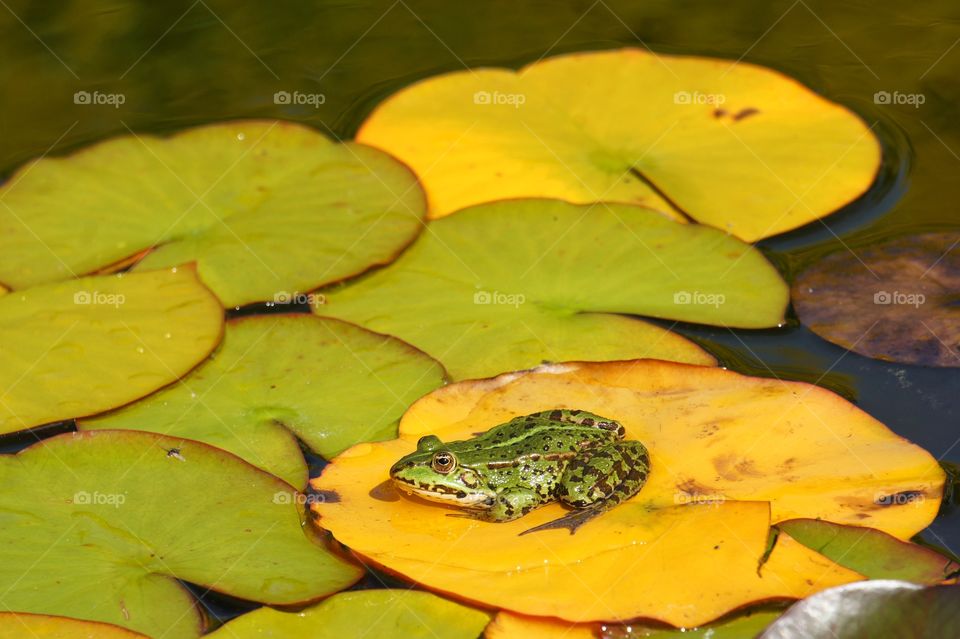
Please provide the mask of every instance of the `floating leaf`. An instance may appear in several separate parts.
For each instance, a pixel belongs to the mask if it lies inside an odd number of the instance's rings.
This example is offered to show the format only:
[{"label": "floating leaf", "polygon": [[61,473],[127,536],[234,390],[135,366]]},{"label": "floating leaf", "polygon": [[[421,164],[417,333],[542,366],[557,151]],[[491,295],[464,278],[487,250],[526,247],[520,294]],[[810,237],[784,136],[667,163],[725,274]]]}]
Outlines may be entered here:
[{"label": "floating leaf", "polygon": [[955,250],[958,236],[954,233],[931,233],[894,239],[872,246],[836,252],[815,263],[797,277],[792,290],[794,304],[801,322],[823,338],[865,356],[909,364],[948,367],[960,367],[960,250]]},{"label": "floating leaf", "polygon": [[227,306],[287,296],[360,273],[374,265],[387,263],[420,232],[424,197],[409,170],[382,152],[356,143],[336,144],[314,130],[288,122],[248,121],[224,123],[192,129],[167,138],[131,135],[97,144],[66,157],[41,159],[20,169],[0,191],[5,205],[0,210],[0,281],[17,289],[95,271],[153,248],[135,268],[159,268],[197,261],[200,277]]},{"label": "floating leaf", "polygon": [[79,421],[79,429],[121,428],[152,431],[202,441],[227,450],[301,488],[307,482],[307,466],[296,439],[329,459],[355,443],[393,438],[400,415],[416,399],[443,383],[444,371],[436,361],[399,340],[371,332],[344,322],[307,315],[269,315],[228,321],[223,343],[213,356],[176,385],[164,389],[136,403],[107,414]]},{"label": "floating leaf", "polygon": [[[424,586],[516,612],[576,621],[619,620],[647,617],[682,626],[700,625],[751,602],[781,597],[803,597],[824,588],[862,578],[782,534],[764,564],[770,523],[805,516],[870,525],[905,539],[927,526],[937,512],[945,476],[934,459],[843,399],[814,385],[743,376],[727,370],[646,360],[628,362],[561,364],[443,387],[415,403],[402,418],[397,441],[357,445],[336,458],[312,485],[339,498],[313,506],[322,526],[357,553]],[[587,523],[572,536],[561,530],[517,536],[522,531],[562,516],[564,509],[554,503],[513,522],[493,524],[446,516],[448,509],[398,495],[387,480],[390,464],[414,449],[420,436],[435,434],[445,441],[469,438],[517,415],[563,407],[589,410],[624,423],[628,438],[644,442],[651,453],[652,472],[643,490],[628,502]],[[925,500],[909,506],[877,503],[876,495],[909,491],[925,495]]]},{"label": "floating leaf", "polygon": [[[809,519],[796,519],[779,523],[776,527],[786,532],[794,539],[835,561],[872,579],[896,579],[924,584],[935,584],[941,582],[957,572],[960,566],[931,549],[898,539],[881,531],[854,526],[844,526],[825,521]],[[918,496],[901,493],[889,497],[892,506],[895,499],[908,504]]]},{"label": "floating leaf", "polygon": [[64,617],[12,612],[0,612],[0,635],[6,639],[77,639],[83,637],[91,639],[150,639],[146,636],[118,626],[97,622],[86,621]]},{"label": "floating leaf", "polygon": [[533,617],[502,611],[492,621],[485,634],[486,639],[594,639],[598,637],[604,639],[745,639],[754,637],[779,616],[780,612],[763,611],[743,614],[702,627],[677,629],[655,628],[642,623],[616,624],[575,624],[554,619]]},{"label": "floating leaf", "polygon": [[154,637],[197,637],[205,626],[195,601],[177,579],[245,599],[280,605],[311,601],[344,588],[360,577],[360,570],[305,537],[293,487],[223,451],[201,443],[134,431],[96,431],[67,434],[44,440],[14,456],[0,457],[0,485],[18,488],[0,492],[0,545],[5,549],[0,568],[0,589],[6,609],[76,617],[121,625]]},{"label": "floating leaf", "polygon": [[295,613],[262,608],[238,617],[209,635],[210,639],[258,639],[264,637],[309,637],[313,639],[340,639],[368,637],[372,639],[477,639],[489,621],[489,614],[440,598],[429,593],[405,590],[368,590],[336,594],[313,607]]},{"label": "floating leaf", "polygon": [[637,49],[562,55],[534,63],[516,72],[503,69],[473,69],[426,79],[385,100],[361,127],[356,139],[391,152],[412,167],[424,184],[433,218],[478,203],[517,197],[555,197],[580,204],[602,200],[645,204],[677,217],[677,208],[696,220],[726,230],[749,242],[800,226],[832,212],[862,194],[872,184],[882,156],[878,142],[858,116],[775,71],[742,62],[654,54]]},{"label": "floating leaf", "polygon": [[115,276],[90,277],[37,287],[0,296],[0,350],[4,362],[0,370],[0,433],[8,433],[52,422],[104,411],[135,400],[177,379],[206,357],[221,339],[224,311],[214,296],[198,280],[193,267]]},{"label": "floating leaf", "polygon": [[712,228],[675,223],[645,208],[626,205],[578,206],[555,200],[523,200],[479,206],[431,223],[430,230],[392,265],[354,283],[328,292],[316,312],[350,320],[376,331],[396,335],[441,360],[456,380],[530,367],[546,361],[627,359],[646,357],[709,365],[715,362],[696,345],[660,327],[613,313],[638,314],[668,319],[740,327],[775,327],[782,319],[788,292],[778,273],[757,250]]},{"label": "floating leaf", "polygon": [[960,588],[953,586],[924,587],[906,582],[887,580],[873,580],[834,588],[817,594],[795,604],[764,632],[759,639],[898,639],[905,637],[916,639],[939,639],[960,636]]}]

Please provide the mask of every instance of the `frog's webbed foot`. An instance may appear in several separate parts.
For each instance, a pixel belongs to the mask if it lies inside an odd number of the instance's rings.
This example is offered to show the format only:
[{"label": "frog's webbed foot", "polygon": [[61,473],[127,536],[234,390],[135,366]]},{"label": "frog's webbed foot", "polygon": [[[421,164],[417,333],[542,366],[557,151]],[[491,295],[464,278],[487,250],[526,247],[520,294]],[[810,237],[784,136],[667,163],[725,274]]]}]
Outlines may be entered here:
[{"label": "frog's webbed foot", "polygon": [[538,526],[531,528],[519,533],[520,536],[535,532],[556,529],[567,529],[571,535],[575,533],[578,528],[595,517],[602,513],[606,509],[592,508],[575,510],[559,518]]}]

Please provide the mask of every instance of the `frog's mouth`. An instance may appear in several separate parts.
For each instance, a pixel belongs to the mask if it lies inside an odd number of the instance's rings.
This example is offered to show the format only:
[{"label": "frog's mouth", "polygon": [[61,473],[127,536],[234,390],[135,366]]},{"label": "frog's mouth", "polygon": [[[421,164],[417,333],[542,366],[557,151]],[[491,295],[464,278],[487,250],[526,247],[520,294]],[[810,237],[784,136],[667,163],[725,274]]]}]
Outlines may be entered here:
[{"label": "frog's mouth", "polygon": [[397,477],[393,477],[394,484],[403,492],[430,501],[449,504],[454,503],[461,507],[480,509],[486,509],[490,507],[491,500],[481,492],[473,492],[469,493],[459,488],[438,484],[423,485],[415,481]]}]

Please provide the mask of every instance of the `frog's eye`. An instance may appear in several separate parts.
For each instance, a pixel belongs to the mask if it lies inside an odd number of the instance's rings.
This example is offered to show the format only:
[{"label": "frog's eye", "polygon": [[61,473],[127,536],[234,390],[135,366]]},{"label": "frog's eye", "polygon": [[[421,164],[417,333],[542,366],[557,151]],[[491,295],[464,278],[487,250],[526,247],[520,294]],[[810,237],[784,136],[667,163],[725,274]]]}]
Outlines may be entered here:
[{"label": "frog's eye", "polygon": [[456,465],[456,459],[453,454],[446,452],[437,452],[432,459],[432,468],[437,472],[446,474],[452,471]]}]

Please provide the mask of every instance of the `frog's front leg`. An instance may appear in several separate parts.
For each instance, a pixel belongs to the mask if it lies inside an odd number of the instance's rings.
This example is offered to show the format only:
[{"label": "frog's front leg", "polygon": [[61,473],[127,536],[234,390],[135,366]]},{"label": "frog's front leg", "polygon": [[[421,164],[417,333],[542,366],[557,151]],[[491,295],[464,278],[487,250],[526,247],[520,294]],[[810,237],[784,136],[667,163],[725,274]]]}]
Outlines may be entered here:
[{"label": "frog's front leg", "polygon": [[521,534],[555,528],[567,528],[572,535],[579,526],[600,514],[620,504],[638,493],[645,483],[649,472],[649,455],[644,445],[636,440],[613,443],[590,451],[586,454],[571,460],[564,471],[556,490],[556,496],[560,501],[576,510],[556,520],[528,530]]},{"label": "frog's front leg", "polygon": [[488,510],[484,511],[480,518],[491,522],[505,522],[520,518],[542,504],[543,500],[535,490],[523,488],[515,488],[497,493],[493,506]]}]

